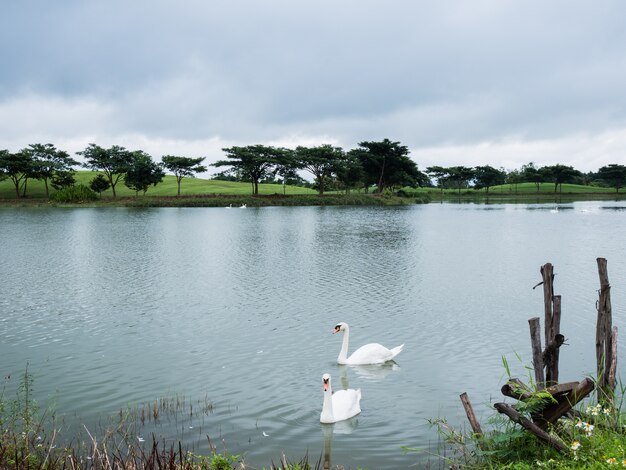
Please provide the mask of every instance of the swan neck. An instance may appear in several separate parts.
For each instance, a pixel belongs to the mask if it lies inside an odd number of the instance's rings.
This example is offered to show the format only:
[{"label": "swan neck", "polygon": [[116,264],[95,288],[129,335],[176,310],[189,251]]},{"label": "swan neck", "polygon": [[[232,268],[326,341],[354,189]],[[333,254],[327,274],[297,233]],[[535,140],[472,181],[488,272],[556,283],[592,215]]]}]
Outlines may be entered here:
[{"label": "swan neck", "polygon": [[347,359],[348,348],[349,342],[349,330],[350,329],[346,328],[343,334],[342,346],[340,352],[338,359],[338,362],[342,363],[343,362]]}]

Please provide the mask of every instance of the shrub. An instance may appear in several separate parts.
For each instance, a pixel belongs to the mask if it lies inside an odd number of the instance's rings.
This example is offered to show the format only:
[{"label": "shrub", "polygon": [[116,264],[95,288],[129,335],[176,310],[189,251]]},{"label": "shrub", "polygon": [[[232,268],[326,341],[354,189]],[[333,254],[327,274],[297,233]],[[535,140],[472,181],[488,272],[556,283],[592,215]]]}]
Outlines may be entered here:
[{"label": "shrub", "polygon": [[82,185],[75,185],[67,187],[54,193],[50,196],[50,200],[54,202],[67,203],[77,203],[97,200],[98,198],[97,194],[92,190],[86,186],[81,184]]}]

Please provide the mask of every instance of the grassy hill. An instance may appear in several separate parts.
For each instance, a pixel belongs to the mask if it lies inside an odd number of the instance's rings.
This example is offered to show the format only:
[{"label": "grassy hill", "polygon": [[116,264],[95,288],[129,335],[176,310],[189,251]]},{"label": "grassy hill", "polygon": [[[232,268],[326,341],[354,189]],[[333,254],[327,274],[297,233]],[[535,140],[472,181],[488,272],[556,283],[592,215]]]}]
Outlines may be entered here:
[{"label": "grassy hill", "polygon": [[[250,196],[252,191],[250,183],[244,183],[202,179],[198,178],[184,178],[181,182],[181,196],[215,195],[216,194]],[[283,190],[288,195],[318,194],[315,190],[296,186],[286,186],[286,188],[279,184],[260,184],[259,193],[264,195],[283,194]],[[163,181],[154,187],[150,187],[146,194],[148,196],[177,196],[177,186],[176,177],[167,175]],[[30,199],[45,197],[45,189],[42,181],[28,180],[26,196]],[[0,199],[16,199],[14,184],[10,180],[0,181]],[[78,171],[75,176],[77,183],[88,186],[97,173],[89,171]],[[121,178],[116,187],[117,197],[135,196],[135,192],[125,186]],[[113,195],[110,189],[102,193],[103,199]],[[51,192],[55,191],[51,187]]]}]

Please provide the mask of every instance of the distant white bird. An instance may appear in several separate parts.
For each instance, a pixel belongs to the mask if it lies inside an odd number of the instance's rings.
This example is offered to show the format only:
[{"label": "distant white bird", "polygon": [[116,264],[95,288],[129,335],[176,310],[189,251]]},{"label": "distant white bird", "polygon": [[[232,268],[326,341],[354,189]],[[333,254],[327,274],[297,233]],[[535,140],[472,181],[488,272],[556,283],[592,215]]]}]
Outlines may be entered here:
[{"label": "distant white bird", "polygon": [[146,440],[143,438],[138,436],[137,438],[139,442],[143,442]]},{"label": "distant white bird", "polygon": [[263,433],[262,433],[264,437],[269,437],[269,433],[268,435],[264,430]]},{"label": "distant white bird", "polygon": [[363,346],[358,349],[349,357],[347,356],[349,341],[349,328],[348,324],[344,322],[340,322],[335,326],[333,334],[343,332],[344,334],[342,345],[337,361],[340,364],[356,365],[375,364],[383,363],[391,360],[401,352],[404,344],[391,349],[389,349],[377,343],[370,343]]},{"label": "distant white bird", "polygon": [[232,203],[227,206],[225,207],[228,209],[232,208]]},{"label": "distant white bird", "polygon": [[331,379],[330,374],[326,373],[322,377],[324,393],[323,405],[320,417],[320,423],[333,423],[351,418],[361,412],[360,406],[361,394],[360,389],[354,390],[355,389],[340,390],[332,394]]},{"label": "distant white bird", "polygon": [[245,208],[248,206],[246,204],[242,204],[240,208]]}]

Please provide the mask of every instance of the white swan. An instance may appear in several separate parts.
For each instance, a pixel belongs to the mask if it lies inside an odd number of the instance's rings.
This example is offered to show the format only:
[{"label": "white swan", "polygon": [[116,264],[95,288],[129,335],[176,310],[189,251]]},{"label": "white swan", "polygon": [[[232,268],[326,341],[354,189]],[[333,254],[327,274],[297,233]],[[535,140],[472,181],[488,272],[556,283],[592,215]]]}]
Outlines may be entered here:
[{"label": "white swan", "polygon": [[241,205],[240,208],[246,208],[247,207],[247,203],[246,205],[245,203]]},{"label": "white swan", "polygon": [[331,386],[331,376],[326,372],[322,377],[324,393],[323,406],[320,418],[320,423],[333,423],[351,418],[361,412],[360,406],[361,394],[360,389],[354,390],[355,389],[339,390],[333,394]]},{"label": "white swan", "polygon": [[349,327],[347,323],[341,322],[335,326],[333,334],[343,332],[344,334],[342,345],[337,361],[340,364],[356,365],[375,364],[379,364],[391,360],[401,352],[404,344],[391,349],[389,349],[377,343],[370,343],[363,346],[358,349],[348,357],[347,355],[349,340]]}]

